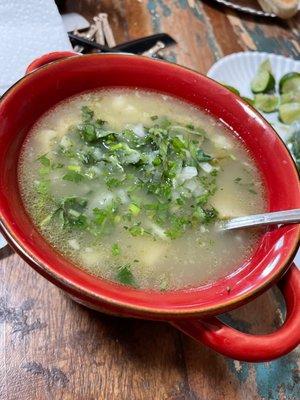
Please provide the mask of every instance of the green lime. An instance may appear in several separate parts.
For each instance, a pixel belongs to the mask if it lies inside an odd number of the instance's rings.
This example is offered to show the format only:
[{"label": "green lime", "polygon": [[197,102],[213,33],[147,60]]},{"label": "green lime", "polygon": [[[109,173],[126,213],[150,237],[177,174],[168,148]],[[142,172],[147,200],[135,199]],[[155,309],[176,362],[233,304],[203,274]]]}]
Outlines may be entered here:
[{"label": "green lime", "polygon": [[281,95],[280,100],[281,104],[290,103],[298,103],[296,102],[300,103],[300,91],[295,91],[297,92],[288,92]]},{"label": "green lime", "polygon": [[264,70],[258,72],[253,79],[251,83],[251,88],[252,92],[256,94],[259,93],[266,93],[274,90],[275,86],[275,80],[274,76],[269,72]]},{"label": "green lime", "polygon": [[295,92],[300,91],[300,73],[296,72],[291,72],[286,74],[280,79],[279,86],[279,90],[282,95],[282,93]]},{"label": "green lime", "polygon": [[300,121],[300,103],[288,103],[280,105],[279,110],[279,117],[282,122],[286,124],[292,124],[293,122]]},{"label": "green lime", "polygon": [[266,112],[264,113],[269,113],[273,112],[277,110],[279,105],[279,99],[277,96],[270,94],[259,94],[255,95],[254,103],[254,107],[261,111]]}]

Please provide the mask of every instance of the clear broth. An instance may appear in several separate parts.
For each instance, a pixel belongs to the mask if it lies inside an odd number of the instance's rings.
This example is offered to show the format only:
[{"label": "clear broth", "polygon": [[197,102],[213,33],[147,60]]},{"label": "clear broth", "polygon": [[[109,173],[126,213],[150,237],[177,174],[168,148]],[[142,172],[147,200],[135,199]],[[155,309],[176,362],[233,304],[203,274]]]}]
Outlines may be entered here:
[{"label": "clear broth", "polygon": [[[70,229],[63,229],[55,218],[46,224],[41,223],[54,211],[55,206],[49,201],[40,206],[40,195],[37,191],[37,186],[41,180],[39,156],[46,154],[49,158],[74,165],[74,161],[57,155],[57,147],[68,135],[69,127],[81,124],[81,106],[88,106],[94,113],[96,117],[105,120],[109,129],[120,132],[125,129],[141,130],[141,126],[153,126],[153,116],[167,118],[179,124],[199,127],[205,131],[205,139],[202,138],[201,148],[207,153],[218,160],[218,173],[216,177],[216,191],[209,201],[210,205],[218,211],[220,217],[231,217],[265,212],[265,198],[262,180],[253,160],[236,136],[221,123],[206,113],[174,98],[162,94],[137,90],[121,89],[112,89],[83,94],[59,104],[39,120],[24,145],[19,170],[19,181],[23,200],[27,210],[35,224],[47,240],[59,251],[89,273],[111,280],[117,280],[117,271],[120,266],[128,266],[136,287],[144,289],[164,290],[195,286],[213,281],[234,271],[246,259],[250,257],[258,242],[259,236],[258,232],[247,230],[243,231],[219,232],[215,222],[206,225],[200,224],[187,229],[182,236],[174,239],[166,238],[161,232],[161,227],[151,226],[156,236],[147,235],[131,236],[124,227],[125,223],[117,225],[112,232],[99,238],[86,230]],[[92,215],[94,209],[106,206],[117,195],[123,199],[123,207],[127,207],[130,202],[126,188],[109,189],[103,183],[103,179],[98,178],[80,182],[73,182],[62,179],[62,168],[50,172],[50,193],[53,198],[60,199],[66,196],[79,196],[87,198],[86,214]],[[149,227],[149,220],[141,222]],[[144,204],[148,202],[146,194]]]}]

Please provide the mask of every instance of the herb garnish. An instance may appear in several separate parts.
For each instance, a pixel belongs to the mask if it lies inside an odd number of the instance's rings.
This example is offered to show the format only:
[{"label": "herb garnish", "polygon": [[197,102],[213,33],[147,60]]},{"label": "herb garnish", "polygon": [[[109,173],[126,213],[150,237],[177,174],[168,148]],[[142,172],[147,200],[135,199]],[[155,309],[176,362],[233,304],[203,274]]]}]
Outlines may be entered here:
[{"label": "herb garnish", "polygon": [[[139,127],[146,133],[143,137],[136,136],[133,129],[126,128],[122,132],[112,131],[110,127],[104,120],[96,118],[93,110],[86,106],[81,109],[82,121],[76,126],[72,126],[50,154],[43,154],[37,160],[40,164],[39,174],[41,178],[36,184],[37,191],[41,197],[50,196],[51,174],[55,172],[68,184],[84,185],[89,181],[94,181],[90,188],[105,187],[111,194],[111,200],[104,205],[88,210],[87,201],[76,197],[57,199],[52,199],[56,204],[56,211],[50,216],[43,217],[46,224],[56,217],[62,226],[69,229],[86,229],[95,236],[110,233],[117,225],[125,222],[128,234],[135,237],[148,234],[155,239],[175,239],[180,237],[189,229],[200,224],[209,224],[218,218],[217,212],[209,204],[210,199],[216,190],[216,177],[218,173],[218,162],[200,146],[206,140],[204,130],[193,125],[182,125],[167,118],[153,115],[150,126]],[[112,253],[117,256],[118,248],[115,243],[112,248]],[[124,274],[129,275],[127,265]]]},{"label": "herb garnish", "polygon": [[133,275],[131,270],[131,266],[130,264],[126,264],[122,266],[119,266],[117,270],[116,278],[119,282],[123,284],[132,286],[136,286],[136,283]]},{"label": "herb garnish", "polygon": [[119,256],[121,254],[121,250],[119,245],[116,243],[115,242],[112,246],[111,251],[113,256]]}]

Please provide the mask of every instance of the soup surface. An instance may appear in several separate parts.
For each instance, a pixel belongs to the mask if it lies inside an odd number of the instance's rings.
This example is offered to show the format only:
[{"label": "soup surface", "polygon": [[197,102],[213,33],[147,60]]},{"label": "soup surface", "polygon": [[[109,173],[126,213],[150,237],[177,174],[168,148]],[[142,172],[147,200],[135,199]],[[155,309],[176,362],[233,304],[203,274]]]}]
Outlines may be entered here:
[{"label": "soup surface", "polygon": [[21,192],[26,208],[40,231],[55,248],[82,268],[93,274],[140,288],[164,290],[195,286],[213,281],[235,270],[252,252],[258,240],[258,234],[250,230],[221,232],[217,228],[220,219],[262,212],[265,208],[263,185],[254,163],[236,137],[221,123],[190,105],[162,94],[130,89],[110,89],[81,95],[59,104],[36,124],[24,145],[19,170]]}]

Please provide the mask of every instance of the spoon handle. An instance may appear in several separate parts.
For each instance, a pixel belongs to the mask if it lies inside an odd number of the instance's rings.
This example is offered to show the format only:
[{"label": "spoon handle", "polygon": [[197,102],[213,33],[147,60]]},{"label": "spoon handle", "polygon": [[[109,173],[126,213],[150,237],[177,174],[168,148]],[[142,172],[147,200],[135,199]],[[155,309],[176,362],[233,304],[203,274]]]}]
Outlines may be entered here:
[{"label": "spoon handle", "polygon": [[242,228],[251,227],[255,227],[267,225],[300,223],[300,209],[295,209],[291,210],[287,210],[247,216],[244,216],[230,219],[230,220],[222,222],[221,226],[221,230],[225,230]]}]

